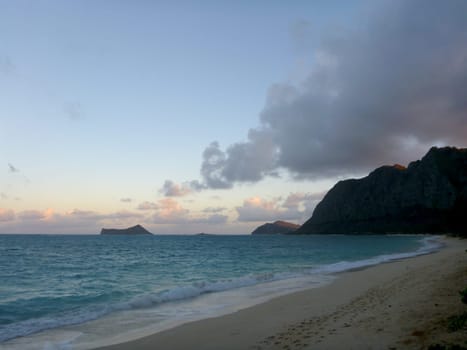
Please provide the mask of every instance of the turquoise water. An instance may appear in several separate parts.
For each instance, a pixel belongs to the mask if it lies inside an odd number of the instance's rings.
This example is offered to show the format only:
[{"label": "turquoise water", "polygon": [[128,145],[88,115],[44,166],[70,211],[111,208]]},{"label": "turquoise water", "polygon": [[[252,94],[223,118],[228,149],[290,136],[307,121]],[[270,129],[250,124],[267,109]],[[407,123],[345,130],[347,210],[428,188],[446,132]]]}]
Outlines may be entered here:
[{"label": "turquoise water", "polygon": [[114,318],[114,328],[119,326],[128,332],[144,328],[151,332],[190,320],[230,312],[275,296],[327,282],[337,272],[429,252],[439,248],[436,238],[424,236],[162,236],[121,237],[117,236],[49,235],[0,235],[0,348],[86,348],[106,343],[104,322]]}]

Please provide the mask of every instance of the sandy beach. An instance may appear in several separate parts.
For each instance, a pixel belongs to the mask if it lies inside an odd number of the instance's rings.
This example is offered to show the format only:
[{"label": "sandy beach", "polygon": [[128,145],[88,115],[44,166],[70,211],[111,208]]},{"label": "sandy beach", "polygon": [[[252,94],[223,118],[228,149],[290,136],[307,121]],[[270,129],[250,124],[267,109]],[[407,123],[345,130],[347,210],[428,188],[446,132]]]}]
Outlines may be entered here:
[{"label": "sandy beach", "polygon": [[448,332],[446,318],[467,310],[467,305],[461,303],[459,291],[467,287],[467,240],[444,238],[446,247],[435,253],[344,273],[329,285],[280,297],[265,303],[224,316],[193,322],[143,338],[102,348],[108,350],[145,349],[294,349],[424,349],[433,344],[460,344],[467,347],[467,331]]}]

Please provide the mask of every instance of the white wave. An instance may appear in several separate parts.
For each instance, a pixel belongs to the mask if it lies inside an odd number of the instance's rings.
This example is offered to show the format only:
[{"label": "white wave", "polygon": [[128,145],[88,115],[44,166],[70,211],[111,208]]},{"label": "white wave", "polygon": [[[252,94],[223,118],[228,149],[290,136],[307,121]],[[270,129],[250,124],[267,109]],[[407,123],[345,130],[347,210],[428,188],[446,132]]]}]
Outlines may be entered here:
[{"label": "white wave", "polygon": [[189,286],[177,287],[157,293],[140,295],[127,302],[119,304],[115,308],[119,310],[126,310],[136,308],[152,307],[159,304],[193,298],[205,294],[219,292],[257,285],[263,283],[287,279],[301,276],[301,273],[263,273],[265,274],[249,275],[242,277],[220,281],[212,282],[196,282]]},{"label": "white wave", "polygon": [[[422,246],[416,251],[412,252],[382,255],[367,259],[355,261],[342,261],[331,264],[318,266],[299,272],[266,273],[246,276],[221,281],[209,282],[197,282],[187,286],[182,286],[158,292],[139,295],[126,302],[121,302],[104,306],[100,306],[71,313],[55,318],[39,318],[20,322],[0,328],[0,343],[11,339],[55,328],[79,324],[98,319],[114,312],[149,308],[157,306],[162,304],[190,299],[209,293],[216,293],[273,282],[313,276],[319,281],[319,276],[330,275],[341,272],[412,257],[430,253],[440,249],[443,245],[439,237],[435,236],[427,236],[422,241]],[[67,348],[67,343],[62,343],[59,348]]]},{"label": "white wave", "polygon": [[355,261],[343,261],[318,267],[313,271],[316,273],[322,273],[324,274],[337,273],[357,269],[376,265],[393,261],[398,260],[429,254],[441,249],[444,245],[441,241],[439,236],[427,236],[422,241],[422,245],[418,250],[411,252],[390,254],[382,255],[367,259]]}]

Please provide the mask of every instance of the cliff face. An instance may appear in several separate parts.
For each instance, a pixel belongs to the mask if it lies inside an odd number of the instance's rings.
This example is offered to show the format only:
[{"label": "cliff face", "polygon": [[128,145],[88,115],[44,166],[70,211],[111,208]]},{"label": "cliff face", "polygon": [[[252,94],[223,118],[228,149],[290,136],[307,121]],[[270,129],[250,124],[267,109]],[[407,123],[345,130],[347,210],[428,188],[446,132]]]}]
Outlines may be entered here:
[{"label": "cliff face", "polygon": [[281,221],[276,221],[273,223],[267,223],[256,228],[252,233],[253,235],[264,234],[279,234],[290,233],[295,231],[301,226],[289,222]]},{"label": "cliff face", "polygon": [[459,149],[450,147],[440,148],[433,147],[421,160],[410,163],[407,168],[398,165],[380,167],[364,178],[341,181],[334,186],[317,206],[311,217],[296,233],[388,233],[392,232],[411,233],[467,233],[467,221],[463,218],[467,213],[467,149]]},{"label": "cliff face", "polygon": [[103,228],[100,234],[103,235],[152,235],[152,233],[151,233],[145,229],[140,225],[137,225],[132,227],[124,229],[107,229]]}]

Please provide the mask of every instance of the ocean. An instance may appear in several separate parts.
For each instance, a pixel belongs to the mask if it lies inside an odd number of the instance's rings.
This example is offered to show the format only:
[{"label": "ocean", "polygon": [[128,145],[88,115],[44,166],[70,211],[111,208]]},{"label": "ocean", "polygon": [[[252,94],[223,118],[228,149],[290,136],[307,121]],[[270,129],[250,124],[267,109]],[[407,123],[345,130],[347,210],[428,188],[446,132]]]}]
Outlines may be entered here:
[{"label": "ocean", "polygon": [[333,280],[339,272],[433,252],[441,247],[440,240],[435,236],[405,235],[371,235],[359,236],[347,235],[273,236],[177,235],[139,236],[33,235],[0,235],[0,349],[86,349],[137,338],[190,321],[229,313],[292,292],[320,286]]}]

